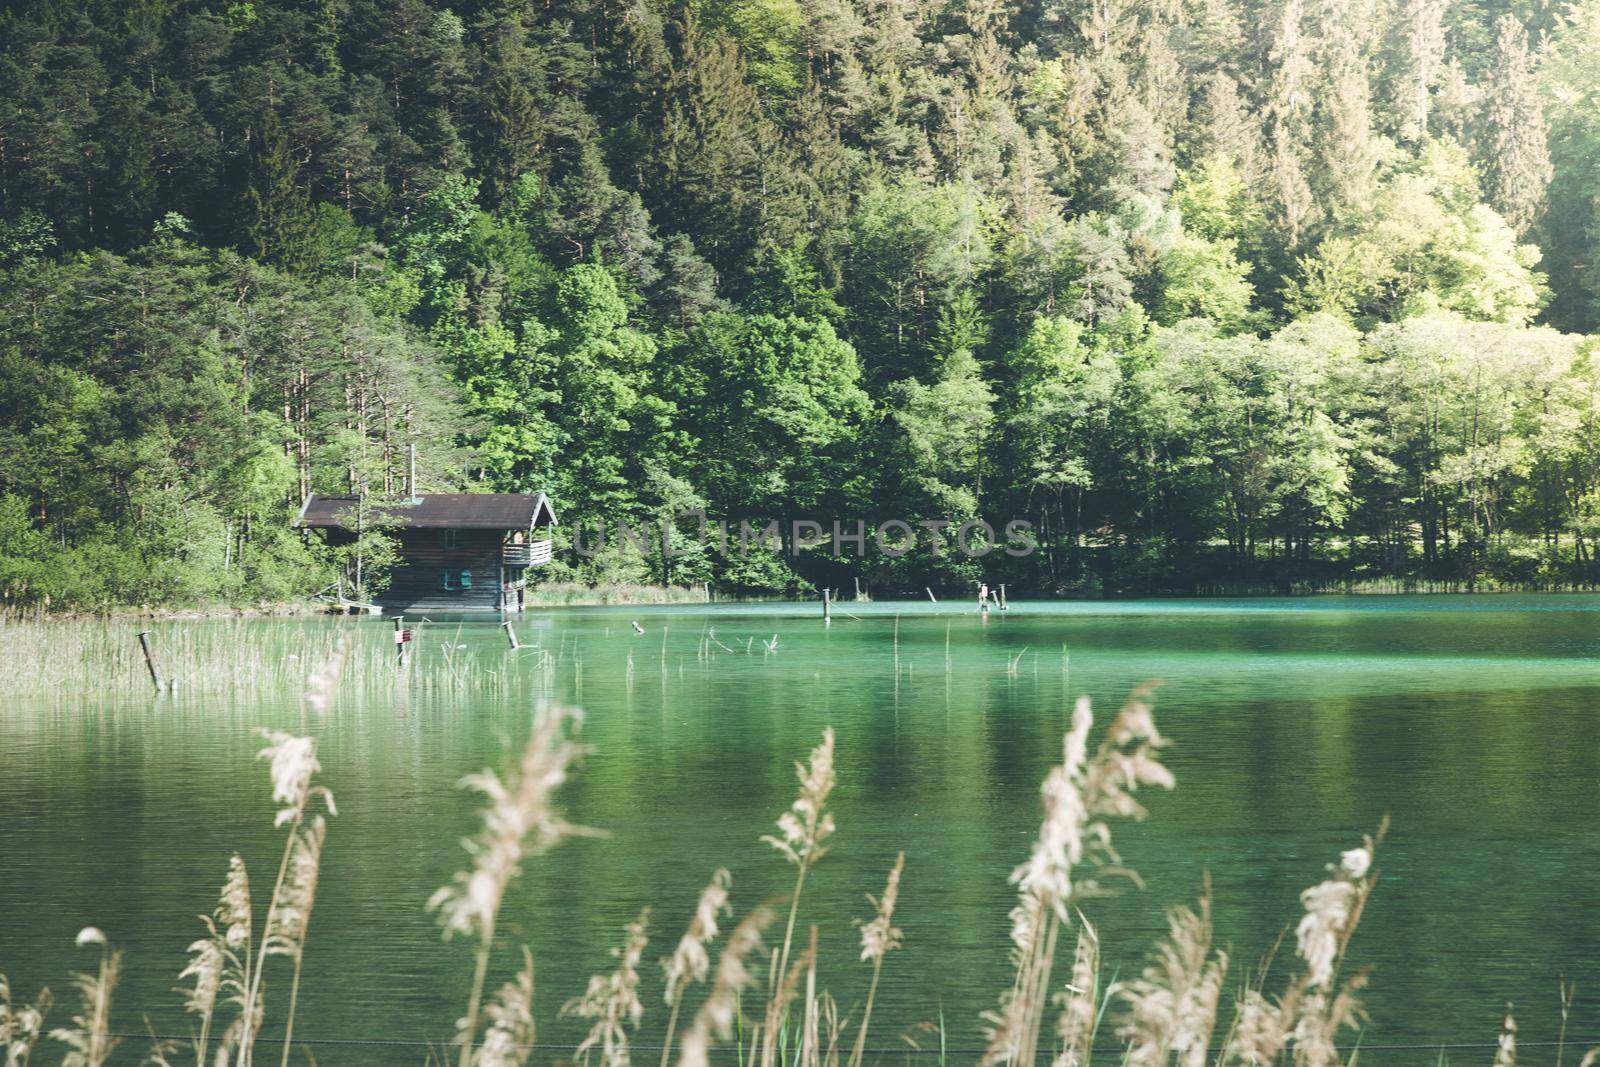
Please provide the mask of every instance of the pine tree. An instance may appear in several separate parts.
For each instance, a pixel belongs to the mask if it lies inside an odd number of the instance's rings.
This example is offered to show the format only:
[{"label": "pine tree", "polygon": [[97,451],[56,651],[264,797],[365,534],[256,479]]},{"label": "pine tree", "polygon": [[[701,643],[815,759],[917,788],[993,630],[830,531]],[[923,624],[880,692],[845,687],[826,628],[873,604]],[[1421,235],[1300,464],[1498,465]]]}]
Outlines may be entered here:
[{"label": "pine tree", "polygon": [[791,137],[795,147],[797,172],[805,178],[804,187],[809,203],[810,228],[814,231],[830,226],[847,215],[853,174],[852,159],[829,112],[820,79],[812,75],[794,104],[791,122]]},{"label": "pine tree", "polygon": [[1482,93],[1479,87],[1471,83],[1458,60],[1452,56],[1446,62],[1440,76],[1439,85],[1434,97],[1430,124],[1436,136],[1448,137],[1461,144],[1470,143],[1480,109]]},{"label": "pine tree", "polygon": [[954,60],[953,84],[939,102],[939,133],[934,144],[944,172],[987,184],[998,182],[1005,170],[1006,159],[1023,135],[1012,107],[1014,87],[1010,69],[1011,54],[1003,48],[989,30],[972,35],[963,34],[947,38],[944,43]]},{"label": "pine tree", "polygon": [[721,304],[716,292],[717,280],[715,271],[695,250],[691,241],[682,234],[674,234],[664,242],[661,260],[662,274],[651,294],[653,302],[667,320],[687,329]]},{"label": "pine tree", "polygon": [[789,246],[803,230],[805,219],[804,183],[790,146],[764,111],[761,100],[748,79],[736,44],[723,35],[705,32],[691,19],[682,26],[681,48],[671,85],[658,158],[664,180],[656,189],[655,211],[688,235],[726,281],[738,286],[774,248]]},{"label": "pine tree", "polygon": [[101,115],[101,135],[107,143],[121,145],[121,151],[108,154],[102,194],[108,202],[100,214],[102,227],[123,243],[136,235],[142,238],[153,219],[158,192],[155,172],[157,140],[153,135],[145,97],[133,84],[123,81],[111,92]]},{"label": "pine tree", "polygon": [[1484,120],[1486,128],[1482,143],[1486,191],[1489,200],[1520,235],[1527,232],[1539,215],[1552,174],[1547,142],[1548,126],[1544,117],[1526,30],[1514,16],[1504,15],[1497,24],[1494,61],[1487,94]]},{"label": "pine tree", "polygon": [[1326,87],[1320,94],[1321,121],[1317,132],[1321,157],[1319,171],[1329,204],[1336,215],[1366,208],[1373,192],[1378,153],[1373,132],[1367,42],[1372,13],[1370,4],[1350,4],[1340,0],[1333,0],[1324,10],[1321,46]]},{"label": "pine tree", "polygon": [[315,251],[315,224],[308,191],[299,180],[300,167],[294,156],[275,109],[270,106],[263,110],[250,143],[250,173],[245,199],[247,249],[257,258],[291,270],[304,269],[312,263]]},{"label": "pine tree", "polygon": [[545,122],[536,91],[543,91],[543,72],[525,39],[526,35],[519,19],[488,17],[477,29],[482,58],[474,75],[475,121],[473,129],[476,156],[489,205],[497,204],[521,174],[535,170],[545,141]]},{"label": "pine tree", "polygon": [[1304,0],[1282,0],[1269,57],[1273,66],[1269,105],[1269,140],[1271,168],[1278,217],[1287,247],[1296,248],[1314,218],[1316,204],[1304,170],[1303,149],[1310,143],[1309,128],[1313,68],[1305,27]]},{"label": "pine tree", "polygon": [[868,5],[860,51],[860,96],[842,130],[848,142],[860,142],[879,165],[892,173],[910,172],[930,181],[934,176],[934,157],[929,142],[930,104],[951,87],[934,72],[924,41],[927,30],[920,5],[913,0],[876,0]]},{"label": "pine tree", "polygon": [[1266,151],[1262,138],[1262,128],[1249,112],[1235,79],[1223,72],[1216,72],[1207,78],[1197,100],[1191,130],[1186,145],[1189,160],[1218,156],[1231,162],[1250,183],[1258,182],[1264,173]]},{"label": "pine tree", "polygon": [[1398,72],[1393,90],[1398,134],[1403,141],[1415,143],[1425,138],[1429,131],[1429,118],[1433,103],[1432,94],[1444,73],[1445,39],[1443,17],[1447,0],[1403,0],[1400,10]]},{"label": "pine tree", "polygon": [[1176,43],[1183,31],[1180,25],[1183,15],[1180,4],[1172,0],[1159,0],[1148,4],[1146,17],[1141,29],[1137,54],[1135,82],[1142,88],[1142,102],[1163,139],[1169,146],[1184,128],[1190,101],[1190,79]]}]

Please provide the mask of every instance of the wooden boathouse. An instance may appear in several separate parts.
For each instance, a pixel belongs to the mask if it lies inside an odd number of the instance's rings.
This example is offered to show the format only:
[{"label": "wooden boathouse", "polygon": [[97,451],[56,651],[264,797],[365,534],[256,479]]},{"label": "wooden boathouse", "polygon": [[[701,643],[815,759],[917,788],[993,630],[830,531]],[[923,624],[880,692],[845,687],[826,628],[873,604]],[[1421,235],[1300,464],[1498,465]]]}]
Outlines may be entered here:
[{"label": "wooden boathouse", "polygon": [[296,525],[326,531],[330,541],[353,539],[360,524],[381,528],[396,541],[397,561],[391,571],[388,588],[374,599],[386,612],[521,611],[527,571],[550,563],[553,553],[548,531],[558,523],[547,496],[539,494],[428,494],[395,503],[363,504],[359,497],[311,495],[302,507]]}]

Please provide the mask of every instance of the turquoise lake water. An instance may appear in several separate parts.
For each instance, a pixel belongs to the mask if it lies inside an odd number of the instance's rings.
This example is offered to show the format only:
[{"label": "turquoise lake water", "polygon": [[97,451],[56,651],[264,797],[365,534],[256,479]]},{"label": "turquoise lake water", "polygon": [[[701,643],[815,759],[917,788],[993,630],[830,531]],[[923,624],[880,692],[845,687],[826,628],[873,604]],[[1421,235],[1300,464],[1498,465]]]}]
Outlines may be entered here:
[{"label": "turquoise lake water", "polygon": [[[538,652],[509,653],[497,619],[420,625],[419,654],[470,656],[475,669],[528,675],[523,685],[477,693],[346,692],[322,720],[291,696],[153,697],[132,679],[109,678],[103,691],[8,703],[0,712],[0,967],[22,999],[47,982],[59,992],[54,1022],[66,1020],[67,972],[92,960],[71,945],[78,928],[94,923],[127,953],[116,1018],[123,1032],[188,1033],[176,979],[234,850],[267,882],[280,849],[254,726],[313,729],[339,812],[329,831],[296,1028],[324,1065],[417,1061],[450,1033],[472,967],[468,945],[442,942],[424,903],[464,860],[458,841],[473,830],[476,800],[456,787],[462,774],[502,762],[524,737],[535,693],[583,707],[590,754],[565,797],[572,820],[608,831],[534,860],[507,900],[497,978],[514,968],[511,941],[528,941],[537,957],[540,1042],[571,1047],[583,1030],[555,1010],[611,961],[606,952],[641,906],[653,907],[640,1047],[660,1041],[660,968],[712,869],[728,866],[740,911],[789,888],[790,870],[760,838],[794,797],[793,766],[832,724],[837,734],[836,845],[808,882],[801,921],[820,925],[822,980],[847,1008],[866,991],[855,928],[899,849],[908,855],[897,917],[906,945],[886,963],[871,1045],[896,1050],[902,1030],[944,1017],[954,1060],[981,1044],[980,1015],[1007,985],[1008,872],[1025,858],[1038,823],[1040,779],[1057,762],[1072,697],[1089,694],[1103,723],[1134,684],[1162,678],[1156,710],[1178,789],[1148,797],[1149,820],[1115,827],[1118,850],[1145,883],[1083,906],[1101,932],[1107,979],[1136,971],[1171,905],[1193,900],[1209,875],[1218,942],[1231,950],[1234,989],[1299,916],[1298,894],[1388,814],[1379,885],[1351,949],[1350,966],[1371,968],[1363,1046],[1376,1062],[1434,1063],[1445,1045],[1452,1061],[1488,1060],[1506,999],[1516,1001],[1524,1047],[1556,1038],[1560,981],[1578,986],[1568,1037],[1600,1039],[1600,597],[1543,595],[1015,604],[982,620],[964,604],[842,604],[826,629],[817,604],[552,610],[516,619],[523,642],[550,651],[554,666],[540,673]],[[385,620],[259,621],[260,640],[290,645],[301,627],[349,626],[361,641],[387,642]],[[1270,990],[1286,978],[1287,948],[1266,982]],[[131,1040],[115,1062],[137,1063],[143,1043]],[[286,991],[269,983],[269,1018]]]}]

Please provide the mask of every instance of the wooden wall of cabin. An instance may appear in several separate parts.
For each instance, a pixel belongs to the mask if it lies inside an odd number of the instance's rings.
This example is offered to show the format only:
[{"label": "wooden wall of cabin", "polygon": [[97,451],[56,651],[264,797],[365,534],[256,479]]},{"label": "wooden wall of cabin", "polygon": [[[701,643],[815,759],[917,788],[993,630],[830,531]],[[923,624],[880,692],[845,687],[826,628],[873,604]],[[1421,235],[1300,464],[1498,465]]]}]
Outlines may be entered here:
[{"label": "wooden wall of cabin", "polygon": [[[396,535],[398,559],[387,590],[376,599],[383,607],[442,611],[457,610],[499,610],[503,589],[514,573],[502,567],[501,547],[505,536],[502,530],[397,530]],[[464,572],[470,575],[470,588],[461,588],[460,576]],[[454,534],[454,545],[447,547],[448,534]],[[445,582],[446,574],[452,575],[451,588]]]}]

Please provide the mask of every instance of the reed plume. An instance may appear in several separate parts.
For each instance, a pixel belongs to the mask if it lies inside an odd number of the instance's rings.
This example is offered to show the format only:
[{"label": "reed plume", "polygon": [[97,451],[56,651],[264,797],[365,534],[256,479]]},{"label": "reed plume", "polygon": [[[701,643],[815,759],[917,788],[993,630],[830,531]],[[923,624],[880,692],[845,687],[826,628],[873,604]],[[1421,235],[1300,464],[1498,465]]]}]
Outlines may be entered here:
[{"label": "reed plume", "polygon": [[206,968],[220,964],[217,991],[227,994],[226,1001],[239,1011],[220,1039],[217,1062],[225,1066],[246,1032],[246,1013],[250,1011],[249,978],[253,964],[253,906],[247,867],[241,857],[235,853],[230,859],[228,870],[212,916],[201,916],[215,951],[208,952],[201,941],[192,944],[189,951],[197,956],[179,977],[196,977],[196,987],[186,1000],[195,1006],[190,1010],[203,1009],[201,1033],[196,1042],[196,1067],[204,1067],[216,1006],[215,996],[208,996],[211,974],[190,973],[202,959]]},{"label": "reed plume", "polygon": [[141,1063],[141,1067],[177,1067],[169,1057],[175,1054],[182,1047],[180,1042],[172,1039],[156,1038],[152,1033],[152,1043]]},{"label": "reed plume", "polygon": [[1517,1059],[1516,1044],[1517,1027],[1514,1016],[1512,1003],[1508,1002],[1497,1044],[1496,1054],[1493,1061],[1493,1067],[1515,1067]]},{"label": "reed plume", "polygon": [[704,981],[710,966],[708,947],[717,936],[719,915],[731,912],[728,905],[728,893],[732,875],[725,869],[718,869],[699,896],[694,916],[672,955],[662,961],[666,982],[664,997],[669,1007],[669,1017],[663,1045],[661,1067],[667,1066],[683,996],[687,985]]},{"label": "reed plume", "polygon": [[1245,990],[1237,1004],[1235,1021],[1224,1044],[1223,1063],[1250,1066],[1272,1064],[1291,1051],[1295,1067],[1328,1067],[1339,1062],[1337,1042],[1342,1031],[1357,1028],[1365,1017],[1359,996],[1368,976],[1362,972],[1339,984],[1339,970],[1362,913],[1376,883],[1375,850],[1388,830],[1386,818],[1375,835],[1366,836],[1361,847],[1342,852],[1338,863],[1328,865],[1329,876],[1300,895],[1304,914],[1296,927],[1296,951],[1303,965],[1278,999],[1268,998],[1260,988]]},{"label": "reed plume", "polygon": [[797,799],[778,820],[779,836],[766,835],[761,839],[775,848],[796,868],[796,884],[791,898],[784,938],[780,949],[771,960],[768,979],[769,989],[775,994],[768,1004],[763,1028],[762,1067],[772,1064],[776,1049],[775,1042],[781,1022],[781,1009],[776,994],[781,987],[778,980],[786,974],[800,901],[806,877],[812,866],[824,856],[828,848],[827,841],[836,829],[834,818],[827,808],[827,801],[836,783],[834,767],[834,731],[828,726],[824,731],[822,743],[813,749],[808,764],[796,763],[796,773],[800,783]]},{"label": "reed plume", "polygon": [[252,908],[248,872],[242,857],[235,853],[230,859],[228,872],[223,886],[219,894],[219,900],[215,915],[216,921],[224,926],[224,943],[232,949],[249,949],[252,941]]},{"label": "reed plume", "polygon": [[1088,1064],[1096,1029],[1099,988],[1099,942],[1097,932],[1080,913],[1078,917],[1079,924],[1071,978],[1066,988],[1056,994],[1052,1001],[1060,1008],[1056,1028],[1059,1050],[1052,1067],[1084,1067]]},{"label": "reed plume", "polygon": [[261,728],[257,732],[271,743],[258,753],[258,758],[269,760],[273,801],[282,805],[273,822],[276,827],[300,823],[311,800],[321,798],[331,814],[337,814],[331,793],[324,787],[312,785],[314,777],[322,768],[316,757],[316,741],[313,737],[292,735],[285,732]]},{"label": "reed plume", "polygon": [[485,1008],[489,1024],[482,1042],[472,1060],[474,1067],[523,1067],[530,1058],[536,1034],[532,1010],[534,990],[534,965],[531,951],[525,945],[521,947],[524,965],[515,977],[500,987]]},{"label": "reed plume", "polygon": [[1286,1048],[1293,1033],[1304,989],[1303,983],[1293,982],[1282,998],[1271,999],[1259,987],[1244,990],[1236,1007],[1236,1017],[1225,1044],[1222,1062],[1247,1067],[1265,1067],[1276,1062]]},{"label": "reed plume", "polygon": [[[337,814],[332,793],[314,782],[321,769],[314,738],[263,728],[256,731],[270,743],[258,753],[258,758],[268,760],[273,801],[281,806],[275,815],[274,826],[290,828],[269,899],[261,951],[246,961],[246,974],[235,1046],[235,1067],[248,1067],[252,1063],[254,1041],[265,1013],[262,996],[265,962],[270,954],[269,945],[284,923],[278,912],[289,900],[285,895],[286,882],[298,852],[304,852],[302,828],[313,801],[320,800],[329,815]],[[248,898],[243,902],[245,924],[249,921]],[[316,842],[317,857],[320,861],[321,837]],[[234,1038],[230,1028],[224,1043]]]},{"label": "reed plume", "polygon": [[643,1006],[638,996],[639,975],[638,966],[648,943],[646,932],[650,908],[646,907],[627,928],[623,945],[612,950],[612,956],[620,962],[611,974],[591,976],[584,994],[567,1002],[561,1009],[561,1014],[592,1020],[591,1028],[576,1050],[578,1061],[586,1063],[590,1052],[599,1047],[602,1067],[627,1067],[631,1063],[627,1031],[629,1027],[637,1028],[643,1013]]},{"label": "reed plume", "polygon": [[18,1008],[13,1001],[10,984],[4,975],[0,973],[0,1054],[4,1055],[4,1067],[27,1067],[33,1049],[43,1032],[43,1025],[51,1003],[51,995],[48,989],[42,989],[32,1004]]},{"label": "reed plume", "polygon": [[734,927],[720,955],[710,995],[681,1037],[678,1067],[709,1067],[708,1055],[714,1041],[730,1039],[741,995],[756,979],[747,965],[747,958],[763,951],[762,935],[777,916],[769,905],[761,905],[754,909]]},{"label": "reed plume", "polygon": [[324,714],[328,711],[340,678],[343,674],[349,653],[349,634],[340,633],[333,654],[321,662],[308,679],[307,687],[302,698],[315,710]]},{"label": "reed plume", "polygon": [[982,1065],[1031,1065],[1035,1062],[1043,1014],[1049,1004],[1049,980],[1060,927],[1069,921],[1069,906],[1077,899],[1104,891],[1097,876],[1114,873],[1130,877],[1112,846],[1108,818],[1141,819],[1146,813],[1133,794],[1142,786],[1174,787],[1174,777],[1159,760],[1157,750],[1166,743],[1155,727],[1150,700],[1152,684],[1135,689],[1112,722],[1092,759],[1087,748],[1093,718],[1087,697],[1076,703],[1071,726],[1063,739],[1063,762],[1048,775],[1042,787],[1044,816],[1028,861],[1013,871],[1010,881],[1018,886],[1019,902],[1012,912],[1012,960],[1016,970],[1012,987],[1002,997],[999,1011],[988,1013],[989,1038]]},{"label": "reed plume", "polygon": [[1140,975],[1119,992],[1128,1010],[1117,1030],[1127,1049],[1124,1062],[1129,1067],[1205,1067],[1228,963],[1227,953],[1213,952],[1209,895],[1201,897],[1198,911],[1182,906],[1168,912],[1168,936],[1157,947],[1153,958]]},{"label": "reed plume", "polygon": [[212,916],[200,916],[207,929],[207,936],[192,943],[187,950],[191,958],[178,980],[193,979],[193,987],[186,990],[185,1010],[200,1017],[200,1033],[194,1041],[196,1067],[204,1067],[211,1028],[226,972],[231,968],[236,972],[239,968],[237,957],[228,947],[223,935],[219,933]]},{"label": "reed plume", "polygon": [[320,861],[326,833],[326,820],[320,815],[315,815],[294,833],[289,876],[282,886],[278,900],[269,911],[268,925],[263,940],[263,955],[285,955],[292,958],[294,967],[281,1056],[281,1067],[287,1067],[292,1042],[305,944],[315,898],[320,869]]},{"label": "reed plume", "polygon": [[312,817],[299,831],[293,843],[289,875],[281,889],[275,906],[271,911],[263,943],[263,951],[269,955],[280,955],[298,958],[302,955],[319,877],[320,859],[326,833],[326,823],[321,815]]},{"label": "reed plume", "polygon": [[104,934],[98,928],[86,927],[79,932],[76,939],[77,947],[100,946],[100,962],[96,973],[78,972],[71,977],[80,997],[80,1011],[71,1018],[72,1026],[52,1030],[50,1036],[69,1048],[62,1062],[62,1067],[102,1067],[121,1040],[112,1036],[110,1025],[112,999],[120,974],[121,952],[111,949]]},{"label": "reed plume", "polygon": [[904,933],[892,923],[905,857],[901,851],[889,873],[881,898],[866,897],[876,910],[873,919],[860,924],[862,949],[861,960],[872,963],[873,969],[862,1017],[849,1063],[851,1067],[860,1067],[864,1055],[866,1038],[879,982],[883,960],[887,953],[901,947]]},{"label": "reed plume", "polygon": [[1386,833],[1386,820],[1375,837],[1367,836],[1362,847],[1342,852],[1339,863],[1329,866],[1330,877],[1305,891],[1301,898],[1305,913],[1296,929],[1297,951],[1305,965],[1303,981],[1306,991],[1300,1001],[1300,1014],[1292,1032],[1297,1064],[1307,1067],[1328,1067],[1339,1062],[1337,1042],[1341,1030],[1357,1028],[1365,1018],[1358,995],[1367,982],[1364,972],[1338,986],[1339,967],[1377,877],[1373,865],[1377,842]]},{"label": "reed plume", "polygon": [[214,1012],[221,985],[225,959],[223,944],[210,917],[202,916],[202,921],[208,926],[208,936],[192,943],[187,950],[191,959],[179,976],[180,980],[191,978],[195,981],[191,989],[186,990],[185,1011],[201,1016],[203,1029],[207,1027]]},{"label": "reed plume", "polygon": [[427,904],[437,914],[446,939],[457,932],[478,938],[475,970],[465,1015],[459,1020],[455,1042],[460,1045],[460,1066],[469,1067],[496,919],[507,886],[519,874],[523,860],[546,850],[583,829],[570,825],[553,805],[554,795],[586,749],[567,736],[581,724],[581,711],[542,703],[535,709],[531,734],[518,764],[504,779],[490,769],[465,777],[461,784],[482,793],[488,800],[479,834],[463,843],[473,860],[471,868],[457,873],[452,883],[439,889]]},{"label": "reed plume", "polygon": [[1327,988],[1332,981],[1357,913],[1357,906],[1364,898],[1364,880],[1371,866],[1372,853],[1370,848],[1364,847],[1343,852],[1338,866],[1330,866],[1331,877],[1307,889],[1300,897],[1305,912],[1296,929],[1297,949],[1307,968],[1307,980],[1313,989]]}]

